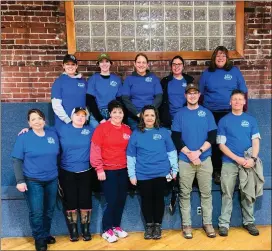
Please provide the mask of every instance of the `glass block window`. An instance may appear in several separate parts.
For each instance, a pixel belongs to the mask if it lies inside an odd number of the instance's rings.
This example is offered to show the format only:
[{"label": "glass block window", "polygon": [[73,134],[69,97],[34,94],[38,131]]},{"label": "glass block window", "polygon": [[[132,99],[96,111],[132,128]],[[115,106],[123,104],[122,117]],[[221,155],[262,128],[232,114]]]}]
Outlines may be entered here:
[{"label": "glass block window", "polygon": [[86,1],[75,0],[74,3],[74,11],[76,43],[76,52],[97,52],[101,51],[116,52],[133,52],[137,51],[156,52],[189,51],[210,51],[215,49],[219,45],[223,45],[231,50],[235,50],[236,38],[236,6],[235,1]]}]

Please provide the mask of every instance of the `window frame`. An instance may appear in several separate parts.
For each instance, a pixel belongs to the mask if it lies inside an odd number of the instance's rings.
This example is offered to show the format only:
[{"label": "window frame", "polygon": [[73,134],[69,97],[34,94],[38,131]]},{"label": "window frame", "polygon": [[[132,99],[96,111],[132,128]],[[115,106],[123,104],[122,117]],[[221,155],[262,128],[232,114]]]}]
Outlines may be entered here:
[{"label": "window frame", "polygon": [[[75,27],[74,4],[74,0],[70,1],[65,1],[65,5],[66,27],[67,37],[68,53],[76,56],[78,60],[96,60],[98,56],[101,52],[82,52],[76,51],[76,36]],[[236,1],[236,50],[230,50],[229,53],[230,58],[233,59],[243,58],[244,54],[244,1]],[[151,61],[156,60],[168,60],[173,57],[177,55],[181,55],[184,59],[189,60],[199,60],[210,59],[213,51],[174,51],[168,52],[164,51],[160,52],[148,52],[144,51],[143,53],[145,53]],[[113,52],[109,51],[112,61],[133,61],[135,57],[139,52]]]}]

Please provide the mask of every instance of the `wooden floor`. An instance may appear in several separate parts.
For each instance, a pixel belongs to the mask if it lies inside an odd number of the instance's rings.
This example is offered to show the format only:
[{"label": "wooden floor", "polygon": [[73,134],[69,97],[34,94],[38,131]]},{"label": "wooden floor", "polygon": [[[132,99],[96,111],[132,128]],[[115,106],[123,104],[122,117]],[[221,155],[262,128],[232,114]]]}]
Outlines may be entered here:
[{"label": "wooden floor", "polygon": [[[161,240],[143,240],[143,232],[134,233],[130,232],[128,237],[124,239],[120,239],[115,243],[109,243],[103,239],[100,235],[94,235],[92,240],[88,242],[85,242],[81,240],[73,243],[69,241],[67,236],[57,236],[57,243],[49,246],[49,250],[271,250],[271,226],[259,226],[260,235],[256,237],[250,235],[242,228],[231,228],[228,237],[222,237],[218,235],[215,239],[207,238],[202,229],[194,229],[193,234],[194,238],[190,240],[186,240],[181,236],[181,232],[176,230],[167,230],[163,231],[163,236]],[[35,250],[32,238],[1,238],[1,250]]]}]

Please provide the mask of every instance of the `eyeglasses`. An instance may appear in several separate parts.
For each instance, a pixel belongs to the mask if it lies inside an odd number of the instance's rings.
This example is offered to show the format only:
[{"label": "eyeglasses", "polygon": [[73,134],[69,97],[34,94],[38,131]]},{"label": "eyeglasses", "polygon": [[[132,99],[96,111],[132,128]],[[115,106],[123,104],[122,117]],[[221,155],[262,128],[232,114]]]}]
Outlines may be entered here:
[{"label": "eyeglasses", "polygon": [[179,67],[183,65],[183,63],[175,64],[177,63],[172,63],[172,66],[175,67]]}]

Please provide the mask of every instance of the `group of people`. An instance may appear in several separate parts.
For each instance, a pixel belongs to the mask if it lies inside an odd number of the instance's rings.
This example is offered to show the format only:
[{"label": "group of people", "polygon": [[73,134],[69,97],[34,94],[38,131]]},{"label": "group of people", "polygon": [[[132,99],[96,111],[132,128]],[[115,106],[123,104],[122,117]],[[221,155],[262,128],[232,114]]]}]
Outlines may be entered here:
[{"label": "group of people", "polygon": [[[79,241],[78,220],[80,214],[81,233],[85,242],[91,240],[90,225],[92,206],[92,188],[91,170],[95,170],[106,200],[102,223],[102,237],[112,243],[129,234],[121,228],[121,219],[127,195],[128,181],[138,188],[141,200],[141,208],[145,223],[144,239],[160,239],[162,234],[161,226],[164,213],[164,192],[167,182],[177,178],[179,172],[180,206],[182,218],[182,231],[185,238],[192,238],[190,195],[194,178],[197,177],[201,198],[201,205],[203,213],[203,227],[208,237],[212,238],[216,236],[212,223],[212,177],[214,170],[218,170],[214,177],[216,182],[221,182],[222,192],[222,207],[219,222],[219,235],[227,237],[232,209],[232,198],[237,175],[241,173],[241,169],[258,174],[258,185],[262,185],[263,180],[261,163],[258,157],[260,136],[256,120],[243,111],[247,102],[247,89],[242,73],[229,61],[228,50],[220,45],[213,53],[210,66],[202,75],[198,84],[194,82],[194,78],[184,73],[185,62],[181,56],[177,55],[170,61],[171,74],[161,80],[148,70],[148,57],[142,53],[137,54],[134,64],[136,70],[122,82],[120,78],[110,72],[112,62],[107,52],[99,55],[97,64],[102,71],[93,75],[86,81],[77,70],[78,66],[76,57],[68,54],[64,57],[63,64],[64,71],[52,86],[52,107],[55,114],[55,127],[45,126],[45,117],[42,111],[32,108],[28,113],[28,121],[30,129],[23,130],[24,134],[18,136],[12,154],[18,191],[24,192],[30,212],[29,218],[36,249],[42,251],[47,250],[47,244],[52,244],[56,242],[55,238],[49,234],[58,189],[61,196],[71,241]],[[256,198],[250,200],[246,189],[241,190],[243,225],[253,235],[259,234],[254,222],[253,204]],[[256,196],[262,195],[260,191]],[[223,167],[220,171],[223,159]]]}]

